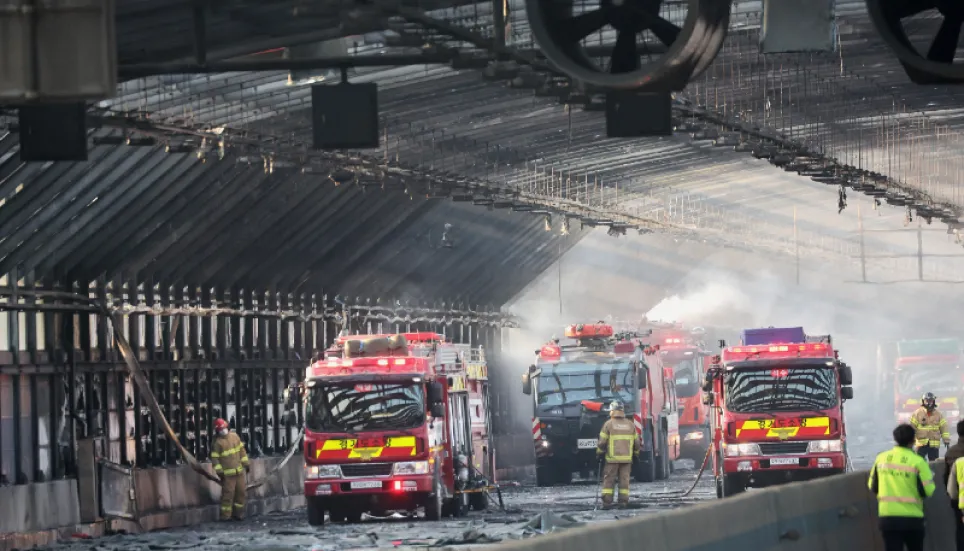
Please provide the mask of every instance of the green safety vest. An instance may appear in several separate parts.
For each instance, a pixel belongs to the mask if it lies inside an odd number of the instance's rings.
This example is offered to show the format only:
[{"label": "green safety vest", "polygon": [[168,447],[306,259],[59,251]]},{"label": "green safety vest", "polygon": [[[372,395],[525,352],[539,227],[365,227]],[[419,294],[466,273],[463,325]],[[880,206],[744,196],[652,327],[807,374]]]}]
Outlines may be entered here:
[{"label": "green safety vest", "polygon": [[964,461],[957,459],[954,464],[955,472],[954,474],[956,479],[958,492],[957,498],[958,502],[958,509],[960,509],[962,504],[964,504]]},{"label": "green safety vest", "polygon": [[[923,498],[931,496],[935,489],[932,471],[926,461],[910,449],[898,446],[877,456],[868,480],[868,487],[873,492],[875,477],[877,483],[878,517],[903,517],[924,518]],[[918,480],[923,487],[925,496],[921,496],[918,486]]]}]

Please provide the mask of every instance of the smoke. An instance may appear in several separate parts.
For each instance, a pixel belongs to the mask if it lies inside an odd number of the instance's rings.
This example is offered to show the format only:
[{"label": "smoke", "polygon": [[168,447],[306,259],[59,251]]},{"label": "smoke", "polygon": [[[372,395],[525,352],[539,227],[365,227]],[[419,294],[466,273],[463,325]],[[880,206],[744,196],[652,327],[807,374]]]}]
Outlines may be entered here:
[{"label": "smoke", "polygon": [[[729,329],[734,333],[744,328],[775,326],[802,326],[810,335],[831,334],[841,356],[854,370],[856,399],[848,404],[849,418],[881,419],[893,397],[881,391],[877,361],[877,343],[882,341],[959,334],[956,312],[962,311],[962,295],[946,292],[955,288],[931,284],[874,285],[858,283],[862,274],[848,265],[819,263],[807,258],[800,265],[799,282],[793,261],[757,253],[677,241],[664,236],[631,236],[615,239],[598,230],[591,233],[566,254],[560,264],[553,265],[508,305],[524,327],[508,331],[503,353],[507,363],[500,375],[512,378],[504,400],[510,403],[520,431],[531,421],[531,398],[520,393],[520,376],[534,359],[534,351],[553,335],[561,336],[564,325],[610,319],[633,321],[648,318]],[[889,420],[880,426],[889,431]]]}]

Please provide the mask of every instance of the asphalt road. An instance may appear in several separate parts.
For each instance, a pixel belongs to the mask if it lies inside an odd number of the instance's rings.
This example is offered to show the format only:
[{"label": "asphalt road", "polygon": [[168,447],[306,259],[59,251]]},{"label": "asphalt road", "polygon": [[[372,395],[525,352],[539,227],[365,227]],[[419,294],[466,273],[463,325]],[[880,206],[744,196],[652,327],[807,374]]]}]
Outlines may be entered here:
[{"label": "asphalt road", "polygon": [[[359,551],[369,549],[412,549],[436,546],[458,549],[532,536],[558,529],[573,522],[567,529],[578,529],[578,523],[596,523],[655,513],[716,498],[711,476],[705,476],[696,484],[697,473],[691,461],[678,461],[675,473],[665,481],[632,484],[632,509],[604,511],[595,508],[598,486],[592,481],[577,481],[570,485],[547,488],[512,486],[503,489],[504,511],[494,506],[485,512],[473,512],[461,519],[433,522],[399,516],[385,519],[366,517],[359,524],[329,524],[315,528],[308,526],[304,509],[250,518],[242,522],[204,524],[193,527],[139,535],[118,535],[92,540],[79,540],[58,544],[47,549],[78,551],[154,551],[181,550],[204,551],[238,550],[255,551]],[[876,453],[890,447],[885,431],[876,431],[870,436],[851,439],[850,449],[855,469],[868,469]],[[683,494],[695,484],[695,488],[688,496]]]},{"label": "asphalt road", "polygon": [[632,489],[632,509],[605,511],[594,509],[598,486],[592,481],[577,481],[570,485],[545,488],[518,486],[502,489],[505,512],[493,505],[487,512],[473,512],[462,519],[433,522],[399,516],[387,519],[365,518],[359,524],[329,524],[316,528],[308,526],[304,509],[247,519],[241,522],[204,524],[188,528],[138,535],[118,535],[92,540],[78,540],[58,544],[47,549],[78,551],[155,551],[177,550],[210,551],[236,549],[256,551],[330,551],[384,548],[407,549],[439,545],[449,547],[472,546],[537,535],[573,523],[602,522],[655,513],[716,497],[710,478],[704,477],[689,496],[682,495],[697,479],[691,462],[680,461],[676,472],[667,480],[648,484],[634,483]]}]

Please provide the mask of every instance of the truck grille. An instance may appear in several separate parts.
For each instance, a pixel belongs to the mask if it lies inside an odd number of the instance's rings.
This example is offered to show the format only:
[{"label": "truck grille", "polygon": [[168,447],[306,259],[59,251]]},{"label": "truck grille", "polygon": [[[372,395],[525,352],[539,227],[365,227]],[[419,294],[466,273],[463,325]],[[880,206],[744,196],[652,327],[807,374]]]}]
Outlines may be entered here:
[{"label": "truck grille", "polygon": [[807,452],[808,446],[808,442],[781,442],[777,443],[763,443],[759,444],[762,455],[803,454]]},{"label": "truck grille", "polygon": [[389,463],[363,463],[361,464],[342,464],[341,469],[344,477],[360,477],[387,476],[391,474],[393,464]]}]

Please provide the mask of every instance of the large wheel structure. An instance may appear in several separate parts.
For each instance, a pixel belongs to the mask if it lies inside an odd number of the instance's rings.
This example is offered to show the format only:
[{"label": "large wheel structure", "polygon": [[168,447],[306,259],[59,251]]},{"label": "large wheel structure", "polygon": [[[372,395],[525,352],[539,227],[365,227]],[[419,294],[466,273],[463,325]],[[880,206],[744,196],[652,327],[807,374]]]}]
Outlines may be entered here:
[{"label": "large wheel structure", "polygon": [[[866,0],[867,9],[871,20],[882,39],[894,53],[912,81],[919,84],[964,83],[964,63],[954,63],[956,53],[964,20],[964,4],[958,0]],[[914,46],[908,35],[906,20],[929,10],[935,10],[941,15],[941,23],[930,39],[925,51]],[[927,20],[914,20],[926,25]],[[922,26],[916,23],[913,27]]]},{"label": "large wheel structure", "polygon": [[[526,0],[526,7],[532,33],[546,59],[573,80],[608,89],[650,91],[680,90],[691,80],[707,68],[721,49],[729,22],[730,0],[677,0],[673,5],[687,8],[685,17],[670,17],[682,21],[681,27],[662,15],[661,8],[671,3],[666,0],[587,0],[587,6],[580,0]],[[615,40],[608,55],[608,63],[598,64],[584,42],[589,36],[608,28],[615,30]],[[644,42],[640,52],[639,36],[647,30],[667,49],[660,57],[643,64],[640,55],[647,53],[648,47]],[[598,41],[593,37],[593,49]]]}]

